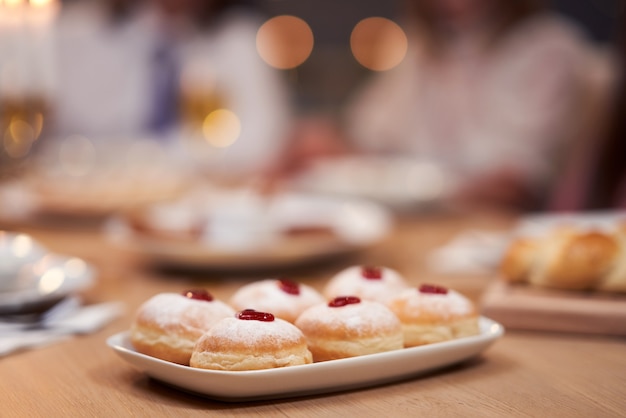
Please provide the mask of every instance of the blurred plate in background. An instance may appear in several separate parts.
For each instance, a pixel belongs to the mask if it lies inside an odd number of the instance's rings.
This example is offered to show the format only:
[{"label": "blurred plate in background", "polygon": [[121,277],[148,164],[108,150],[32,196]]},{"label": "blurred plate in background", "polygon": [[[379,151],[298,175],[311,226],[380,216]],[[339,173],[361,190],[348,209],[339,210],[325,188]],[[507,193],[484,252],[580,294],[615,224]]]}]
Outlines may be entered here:
[{"label": "blurred plate in background", "polygon": [[0,222],[10,223],[20,223],[51,218],[103,217],[118,212],[130,210],[138,206],[173,198],[183,193],[190,182],[190,175],[166,147],[153,140],[127,139],[90,140],[84,137],[74,136],[61,141],[54,141],[32,158],[22,174],[0,185],[0,200],[4,203],[0,208]]},{"label": "blurred plate in background", "polygon": [[298,264],[357,252],[382,240],[390,231],[392,220],[387,210],[375,203],[357,199],[349,199],[301,194],[281,194],[266,198],[246,192],[209,194],[200,201],[196,199],[152,206],[131,215],[117,217],[107,224],[106,231],[110,239],[119,246],[137,254],[154,264],[171,266],[228,269],[271,268]]},{"label": "blurred plate in background", "polygon": [[330,158],[318,161],[293,181],[292,187],[297,190],[334,195],[362,197],[376,201],[396,210],[403,210],[435,206],[452,193],[454,185],[453,178],[442,167],[431,162],[399,157],[354,156],[352,157]]}]

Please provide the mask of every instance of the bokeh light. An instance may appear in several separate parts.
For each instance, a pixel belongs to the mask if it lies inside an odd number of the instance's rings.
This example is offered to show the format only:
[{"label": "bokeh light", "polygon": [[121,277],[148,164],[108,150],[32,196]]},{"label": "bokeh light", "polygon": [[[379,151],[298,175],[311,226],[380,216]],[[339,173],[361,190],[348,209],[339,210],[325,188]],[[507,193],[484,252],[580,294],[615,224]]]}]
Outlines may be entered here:
[{"label": "bokeh light", "polygon": [[45,294],[51,293],[59,289],[62,285],[65,280],[65,275],[63,271],[59,266],[51,268],[43,274],[39,282],[38,287],[39,292]]},{"label": "bokeh light", "polygon": [[87,266],[85,262],[80,259],[76,258],[68,259],[64,265],[64,270],[69,277],[79,277],[87,272]]},{"label": "bokeh light", "polygon": [[217,109],[208,114],[204,120],[202,126],[202,132],[206,141],[213,146],[219,148],[225,148],[231,145],[239,138],[241,131],[241,124],[237,115],[232,111],[225,109]]},{"label": "bokeh light", "polygon": [[4,133],[3,144],[7,155],[12,158],[17,159],[24,157],[28,154],[34,141],[35,141],[42,130],[38,125],[34,127],[19,118],[15,117],[12,119]]},{"label": "bokeh light", "polygon": [[5,131],[3,145],[8,156],[15,159],[21,158],[27,155],[30,150],[34,133],[31,127],[23,121],[18,120],[18,121],[11,123],[10,127]]},{"label": "bokeh light", "polygon": [[[26,3],[26,0],[4,0],[3,2],[5,6],[12,7],[16,7]],[[1,5],[1,1],[0,3]]]},{"label": "bokeh light", "polygon": [[351,34],[350,43],[352,52],[356,60],[362,65],[370,70],[379,71],[385,71],[391,69],[400,64],[406,55],[408,47],[408,42],[407,37],[403,29],[396,23],[388,19],[380,17],[370,17],[360,21],[354,28]]},{"label": "bokeh light", "polygon": [[16,257],[21,258],[28,256],[32,251],[34,246],[31,238],[24,234],[19,234],[14,239],[11,244],[11,250],[12,254]]},{"label": "bokeh light", "polygon": [[54,0],[29,0],[29,4],[35,7],[42,7],[53,3]]},{"label": "bokeh light", "polygon": [[286,15],[280,15],[272,18],[265,22],[259,29],[257,33],[256,42],[257,50],[262,59],[271,66],[280,69],[291,69],[300,65],[306,61],[312,52],[314,41],[313,33],[309,25],[302,19],[294,16]]}]

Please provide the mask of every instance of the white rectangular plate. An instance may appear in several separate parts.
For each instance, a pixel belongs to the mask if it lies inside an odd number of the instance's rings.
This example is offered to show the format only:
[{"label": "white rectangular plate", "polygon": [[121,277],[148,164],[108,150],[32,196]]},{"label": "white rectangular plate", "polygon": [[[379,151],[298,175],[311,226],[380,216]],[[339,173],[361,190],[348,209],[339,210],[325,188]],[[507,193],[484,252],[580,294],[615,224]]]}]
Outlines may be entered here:
[{"label": "white rectangular plate", "polygon": [[496,340],[503,335],[504,329],[501,324],[481,316],[480,321],[481,334],[444,342],[387,352],[305,365],[273,369],[250,371],[217,371],[192,368],[165,361],[136,352],[130,343],[128,331],[116,334],[107,339],[107,344],[126,361],[149,376],[179,388],[213,398],[228,401],[242,401],[316,394],[365,387],[404,379],[466,360],[480,354]]}]

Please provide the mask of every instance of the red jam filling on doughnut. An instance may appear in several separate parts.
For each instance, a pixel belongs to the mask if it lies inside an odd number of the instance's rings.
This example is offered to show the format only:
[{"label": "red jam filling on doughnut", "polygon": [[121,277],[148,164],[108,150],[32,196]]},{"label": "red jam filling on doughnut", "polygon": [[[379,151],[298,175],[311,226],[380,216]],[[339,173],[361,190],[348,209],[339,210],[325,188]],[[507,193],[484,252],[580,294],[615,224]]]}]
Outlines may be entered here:
[{"label": "red jam filling on doughnut", "polygon": [[361,269],[361,274],[365,279],[374,280],[378,280],[382,279],[382,270],[380,267],[372,266],[363,266]]},{"label": "red jam filling on doughnut", "polygon": [[329,307],[340,307],[351,304],[356,304],[361,302],[360,298],[353,296],[342,296],[334,298],[332,301],[331,300],[328,304]]},{"label": "red jam filling on doughnut", "polygon": [[440,286],[427,284],[424,284],[419,287],[418,291],[422,293],[439,294],[446,294],[448,293],[448,289],[444,287]]},{"label": "red jam filling on doughnut", "polygon": [[299,295],[300,293],[300,288],[298,283],[288,280],[284,279],[280,279],[278,283],[279,288],[283,291],[288,294],[295,295]]},{"label": "red jam filling on doughnut", "polygon": [[203,289],[195,289],[191,290],[188,290],[182,293],[182,295],[188,298],[198,300],[208,301],[212,301],[213,300],[213,296],[207,291]]},{"label": "red jam filling on doughnut", "polygon": [[272,322],[275,318],[273,314],[269,313],[256,311],[252,309],[245,309],[245,310],[238,312],[236,315],[237,318],[243,320],[254,320],[266,322]]}]

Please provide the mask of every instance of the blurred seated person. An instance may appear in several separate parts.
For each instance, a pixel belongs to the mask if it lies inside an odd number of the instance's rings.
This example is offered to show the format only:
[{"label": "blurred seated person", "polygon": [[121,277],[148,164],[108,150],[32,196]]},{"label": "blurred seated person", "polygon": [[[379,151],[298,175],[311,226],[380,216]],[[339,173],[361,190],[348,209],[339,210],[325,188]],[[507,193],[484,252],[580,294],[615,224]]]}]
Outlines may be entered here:
[{"label": "blurred seated person", "polygon": [[588,108],[592,111],[605,113],[606,117],[602,119],[606,129],[597,129],[568,153],[566,163],[552,194],[549,208],[555,211],[602,210],[619,208],[626,209],[626,63],[622,57],[626,57],[626,28],[622,27],[616,50],[622,58],[618,63],[618,81],[609,101],[610,108],[594,106],[593,101]]},{"label": "blurred seated person", "polygon": [[587,81],[597,62],[604,62],[601,55],[590,46],[576,29],[561,19],[543,12],[536,0],[416,0],[409,2],[411,21],[408,26],[409,52],[401,64],[392,70],[379,74],[360,92],[348,109],[345,130],[354,147],[367,153],[413,156],[417,159],[435,162],[459,180],[458,187],[450,203],[470,207],[494,206],[521,209],[537,208],[558,165],[558,157],[577,131],[579,104],[583,100]]},{"label": "blurred seated person", "polygon": [[[243,6],[240,1],[216,0],[87,0],[65,2],[57,23],[56,43],[57,53],[57,92],[53,100],[54,124],[52,136],[63,139],[71,135],[81,135],[93,140],[109,141],[154,138],[173,146],[185,157],[190,158],[201,167],[208,167],[217,172],[226,171],[230,174],[243,175],[259,171],[274,158],[281,146],[288,121],[287,97],[281,76],[261,60],[256,51],[256,31],[262,22],[251,8]],[[228,145],[210,146],[206,139],[196,138],[208,113],[218,107],[228,108],[235,116],[240,125],[240,133]],[[198,143],[220,150],[199,155],[197,149],[179,145]],[[193,132],[185,126],[189,123],[195,123]]]},{"label": "blurred seated person", "polygon": [[587,193],[586,205],[576,209],[626,209],[626,82],[622,77],[619,93],[607,137],[597,153],[596,170],[591,173],[591,180]]}]

